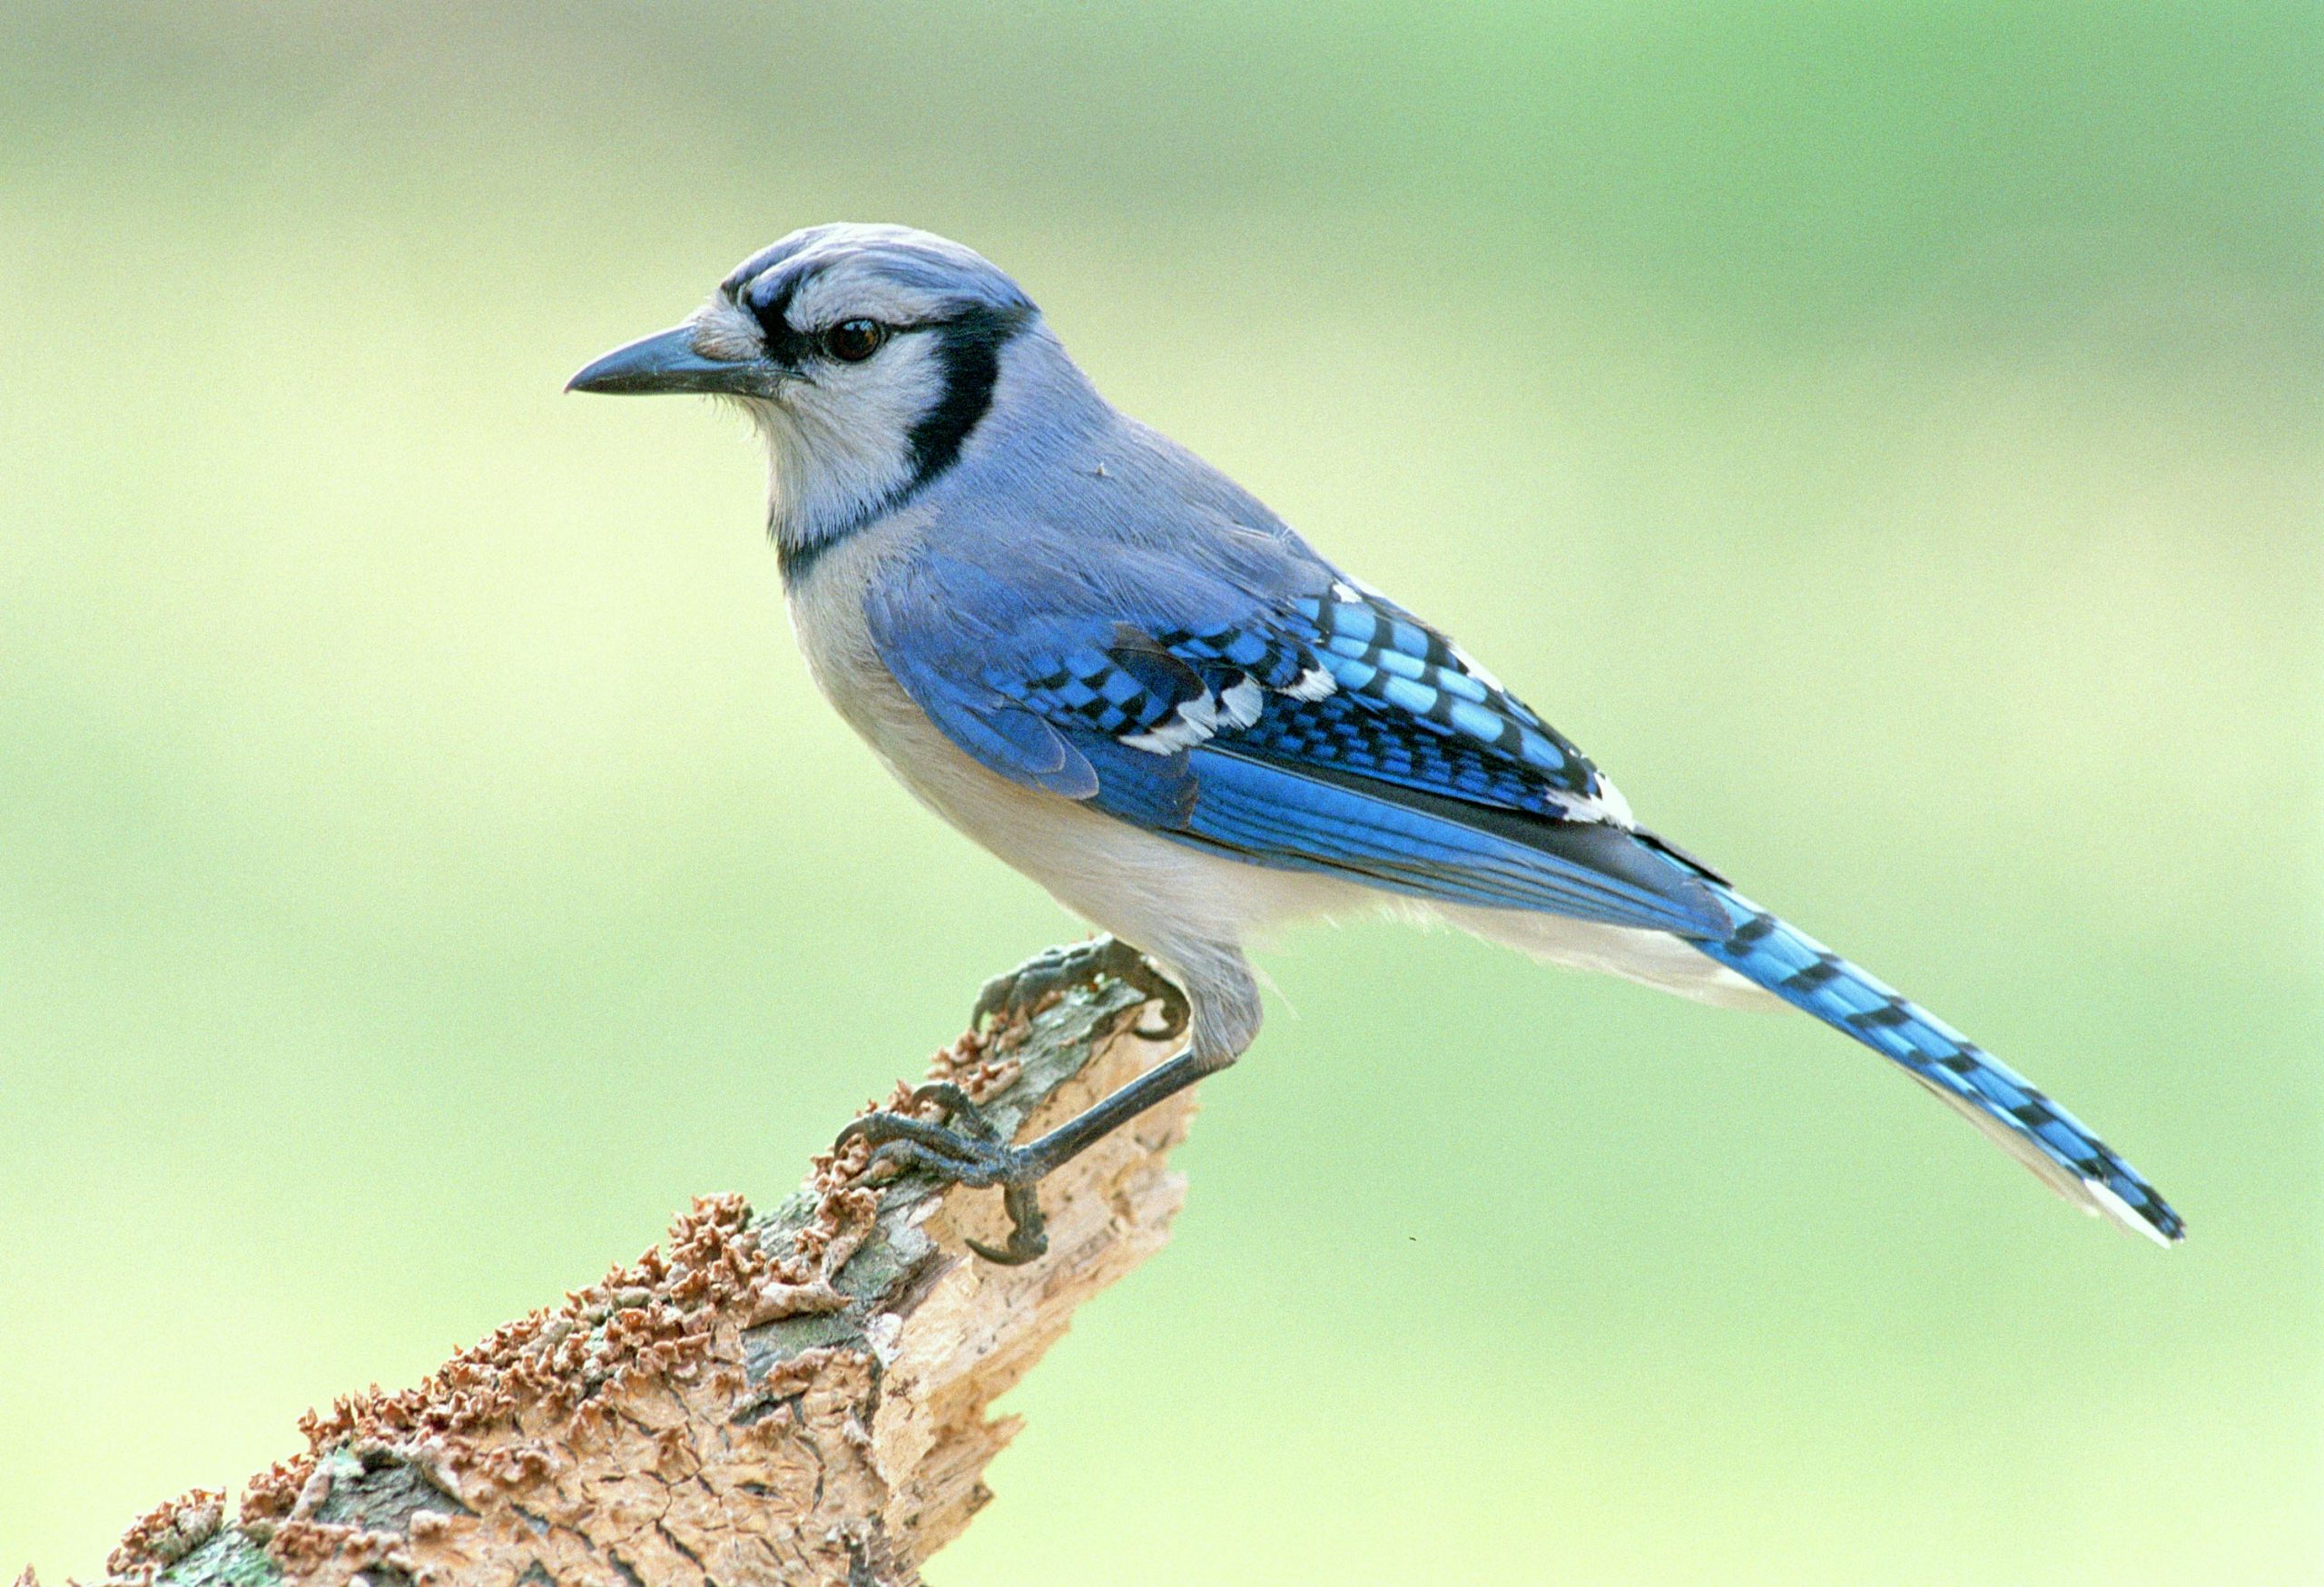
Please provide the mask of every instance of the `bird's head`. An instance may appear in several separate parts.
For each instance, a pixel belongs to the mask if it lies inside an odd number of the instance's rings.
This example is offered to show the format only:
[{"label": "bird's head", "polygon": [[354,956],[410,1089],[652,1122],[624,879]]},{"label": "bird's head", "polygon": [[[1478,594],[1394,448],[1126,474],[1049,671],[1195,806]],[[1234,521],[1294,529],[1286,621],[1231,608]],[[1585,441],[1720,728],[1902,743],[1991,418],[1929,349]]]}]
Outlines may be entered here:
[{"label": "bird's head", "polygon": [[970,248],[924,232],[891,225],[828,224],[798,231],[745,260],[685,323],[612,351],[576,374],[567,389],[607,393],[707,393],[739,402],[768,439],[772,468],[770,527],[789,561],[897,507],[953,466],[992,408],[1005,362],[1028,356],[1035,343],[1063,365],[1031,302],[1009,277]]}]

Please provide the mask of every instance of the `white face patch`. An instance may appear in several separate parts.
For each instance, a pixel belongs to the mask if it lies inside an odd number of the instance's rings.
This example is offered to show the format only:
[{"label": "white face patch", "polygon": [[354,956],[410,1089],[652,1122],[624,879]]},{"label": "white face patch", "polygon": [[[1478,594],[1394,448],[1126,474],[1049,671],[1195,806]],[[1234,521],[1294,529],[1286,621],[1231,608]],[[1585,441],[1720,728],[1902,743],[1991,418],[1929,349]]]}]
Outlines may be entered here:
[{"label": "white face patch", "polygon": [[[906,283],[853,260],[840,260],[805,278],[783,306],[784,325],[804,347],[793,373],[781,380],[768,397],[743,399],[767,440],[771,467],[771,526],[783,543],[798,548],[843,532],[909,488],[923,460],[914,453],[913,432],[945,399],[951,374],[942,355],[944,329],[960,311],[958,298]],[[751,313],[721,297],[697,315],[697,343],[704,352],[763,357],[765,340]],[[870,319],[891,332],[872,356],[851,363],[821,350],[822,334],[841,322]]]},{"label": "white face patch", "polygon": [[907,485],[913,472],[911,430],[943,397],[944,380],[932,333],[917,332],[894,337],[871,358],[854,365],[820,358],[809,360],[797,378],[784,381],[772,399],[751,399],[748,406],[768,439],[772,468],[771,505],[775,518],[788,526],[800,543],[812,542]]}]

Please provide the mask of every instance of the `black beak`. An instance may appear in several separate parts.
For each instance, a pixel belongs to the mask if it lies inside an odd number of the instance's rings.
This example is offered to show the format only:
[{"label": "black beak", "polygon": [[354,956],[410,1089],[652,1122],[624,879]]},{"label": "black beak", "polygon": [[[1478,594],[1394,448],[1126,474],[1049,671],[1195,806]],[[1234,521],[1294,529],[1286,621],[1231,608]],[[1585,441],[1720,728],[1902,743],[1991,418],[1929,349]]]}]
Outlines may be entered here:
[{"label": "black beak", "polygon": [[566,390],[609,394],[726,393],[764,394],[768,382],[766,370],[755,360],[734,360],[707,358],[695,351],[694,326],[683,325],[623,346],[587,365],[568,381]]}]

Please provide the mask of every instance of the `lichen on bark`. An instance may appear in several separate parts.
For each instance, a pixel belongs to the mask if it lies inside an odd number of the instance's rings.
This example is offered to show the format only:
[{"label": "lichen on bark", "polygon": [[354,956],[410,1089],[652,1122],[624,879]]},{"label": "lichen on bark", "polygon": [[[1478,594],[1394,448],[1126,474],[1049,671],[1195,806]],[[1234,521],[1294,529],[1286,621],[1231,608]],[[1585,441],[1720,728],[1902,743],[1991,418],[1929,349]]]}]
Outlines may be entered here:
[{"label": "lichen on bark", "polygon": [[[231,1515],[222,1493],[199,1490],[141,1517],[107,1562],[112,1581],[162,1587],[740,1587],[764,1582],[905,1587],[990,1497],[980,1474],[1017,1428],[989,1410],[1063,1331],[1075,1307],[1160,1247],[1184,1189],[1164,1163],[1192,1116],[1190,1097],[1158,1107],[1061,1169],[1043,1187],[1051,1250],[1027,1267],[1000,1267],[967,1255],[964,1239],[999,1240],[1004,1224],[996,1193],[940,1188],[916,1176],[868,1184],[862,1148],[817,1159],[803,1189],[761,1217],[737,1195],[704,1197],[675,1220],[665,1243],[551,1306],[497,1328],[412,1389],[351,1395],[301,1420],[308,1447],[251,1479]],[[1068,1118],[1165,1054],[1136,1028],[1147,994],[1111,981],[1072,991],[1007,1029],[967,1035],[935,1058],[930,1075],[962,1085],[1014,1138]]]}]

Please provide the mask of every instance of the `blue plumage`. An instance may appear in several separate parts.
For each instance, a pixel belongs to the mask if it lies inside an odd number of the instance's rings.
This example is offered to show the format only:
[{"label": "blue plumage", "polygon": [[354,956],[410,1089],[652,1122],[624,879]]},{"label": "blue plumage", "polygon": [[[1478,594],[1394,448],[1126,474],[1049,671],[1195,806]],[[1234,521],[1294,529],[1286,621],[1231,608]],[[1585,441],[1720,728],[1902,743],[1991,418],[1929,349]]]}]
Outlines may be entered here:
[{"label": "blue plumage", "polygon": [[1564,794],[1590,795],[1599,792],[1599,774],[1579,750],[1459,652],[1447,639],[1401,608],[1341,580],[1328,597],[1311,597],[1295,603],[1340,690],[1417,722],[1424,722],[1476,748],[1495,751],[1523,767],[1541,786]]},{"label": "blue plumage", "polygon": [[1288,764],[1334,767],[1387,783],[1559,819],[1566,813],[1568,793],[1532,765],[1513,760],[1492,745],[1447,730],[1444,724],[1413,715],[1399,705],[1341,693],[1321,701],[1271,699],[1259,721],[1233,735],[1234,745],[1248,754]]},{"label": "blue plumage", "polygon": [[[981,711],[949,689],[922,698],[941,721],[990,722],[1023,711],[1057,736],[1043,754],[1088,769],[1088,792],[1075,795],[1158,833],[1269,867],[1345,875],[1386,891],[1451,905],[1548,912],[1590,922],[1675,934],[1714,961],[1892,1060],[1989,1131],[2059,1190],[2166,1242],[2181,1237],[2182,1222],[2143,1179],[2087,1129],[1948,1026],[1724,886],[1718,877],[1654,837],[1602,819],[1611,787],[1581,753],[1425,624],[1334,577],[1326,593],[1249,611],[1240,622],[1204,629],[1088,624],[1083,644],[983,655]],[[960,742],[975,754],[979,727],[964,724]]]},{"label": "blue plumage", "polygon": [[[1542,955],[1720,1000],[1761,987],[1896,1061],[2076,1202],[2168,1243],[2183,1225],[2149,1184],[2072,1117],[1949,1027],[1733,892],[1718,874],[1636,823],[1618,790],[1584,754],[1433,626],[1340,572],[1235,482],[1104,402],[1013,281],[961,245],[898,227],[822,226],[798,232],[746,261],[689,324],[610,354],[575,379],[583,389],[711,391],[743,404],[769,440],[775,478],[769,515],[798,630],[822,687],[914,793],[1074,908],[1162,963],[1183,989],[1191,1020],[1187,1051],[1024,1148],[883,1114],[864,1127],[923,1168],[1020,1187],[1169,1091],[1233,1060],[1257,1034],[1262,1005],[1243,947],[1251,932],[1374,891],[1398,894]],[[1039,1248],[1021,1198],[1008,1260]]]},{"label": "blue plumage", "polygon": [[919,636],[874,620],[873,632],[907,687],[965,748],[996,770],[1076,797],[1173,838],[1277,868],[1341,873],[1407,896],[1487,907],[1551,910],[1602,924],[1704,935],[1725,924],[1697,877],[1623,831],[1566,816],[1607,791],[1594,766],[1518,700],[1472,669],[1440,634],[1332,576],[1329,595],[1272,606],[1254,602],[1241,622],[1201,627],[1114,621],[1073,625],[1028,614],[1022,627],[1040,643],[982,646],[973,689],[922,665]]},{"label": "blue plumage", "polygon": [[1349,874],[1383,889],[1433,901],[1499,908],[1542,910],[1610,926],[1690,934],[1716,929],[1720,919],[1703,883],[1625,833],[1595,823],[1556,823],[1499,816],[1490,808],[1452,800],[1407,797],[1408,791],[1221,750],[1193,751],[1196,796],[1174,836],[1226,848],[1249,862]]},{"label": "blue plumage", "polygon": [[2020,1076],[1945,1023],[1862,970],[1722,884],[1712,887],[1732,926],[1728,933],[1697,943],[1705,954],[1893,1060],[1983,1127],[2054,1188],[2168,1245],[2183,1237],[2183,1221],[2145,1179],[2084,1126]]}]

